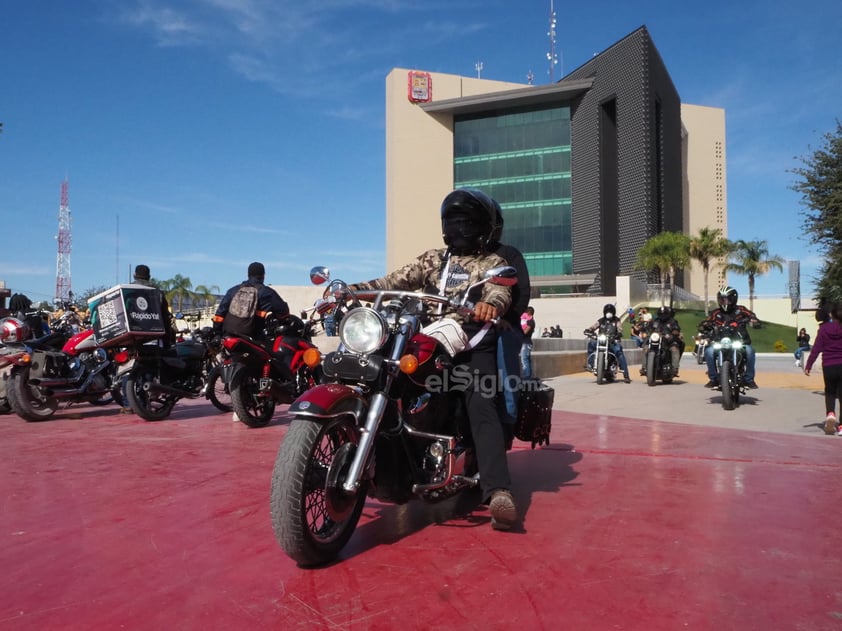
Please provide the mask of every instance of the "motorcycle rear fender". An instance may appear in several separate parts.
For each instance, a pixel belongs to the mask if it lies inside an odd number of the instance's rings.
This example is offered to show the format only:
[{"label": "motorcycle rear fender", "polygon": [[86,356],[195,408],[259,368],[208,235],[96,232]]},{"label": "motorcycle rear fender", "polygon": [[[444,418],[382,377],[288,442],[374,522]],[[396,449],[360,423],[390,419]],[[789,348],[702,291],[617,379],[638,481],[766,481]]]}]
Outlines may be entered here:
[{"label": "motorcycle rear fender", "polygon": [[358,425],[364,422],[368,409],[368,403],[362,395],[354,389],[343,384],[319,384],[305,392],[292,403],[288,410],[290,414],[314,418],[329,419],[345,415],[350,415],[354,417]]}]

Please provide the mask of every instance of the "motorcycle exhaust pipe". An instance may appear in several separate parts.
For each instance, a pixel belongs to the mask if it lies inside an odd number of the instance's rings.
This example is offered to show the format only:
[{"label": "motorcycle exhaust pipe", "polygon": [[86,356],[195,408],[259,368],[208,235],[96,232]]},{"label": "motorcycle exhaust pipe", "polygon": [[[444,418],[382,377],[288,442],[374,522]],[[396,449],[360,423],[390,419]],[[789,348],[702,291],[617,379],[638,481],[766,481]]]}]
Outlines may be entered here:
[{"label": "motorcycle exhaust pipe", "polygon": [[190,392],[169,386],[154,382],[145,382],[142,390],[156,394],[166,394],[176,396],[182,398],[186,398],[195,399],[203,396],[203,392],[196,393]]}]

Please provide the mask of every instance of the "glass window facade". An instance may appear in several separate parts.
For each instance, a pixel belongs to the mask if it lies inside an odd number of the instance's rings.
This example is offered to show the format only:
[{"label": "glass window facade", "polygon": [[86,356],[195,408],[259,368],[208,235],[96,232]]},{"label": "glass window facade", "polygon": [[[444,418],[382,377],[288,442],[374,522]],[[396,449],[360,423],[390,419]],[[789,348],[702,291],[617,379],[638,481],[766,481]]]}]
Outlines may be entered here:
[{"label": "glass window facade", "polygon": [[564,106],[541,109],[521,109],[462,116],[454,118],[454,182],[456,187],[473,187],[483,190],[499,202],[502,208],[505,222],[503,241],[517,247],[523,254],[532,277],[572,274],[570,108]]}]

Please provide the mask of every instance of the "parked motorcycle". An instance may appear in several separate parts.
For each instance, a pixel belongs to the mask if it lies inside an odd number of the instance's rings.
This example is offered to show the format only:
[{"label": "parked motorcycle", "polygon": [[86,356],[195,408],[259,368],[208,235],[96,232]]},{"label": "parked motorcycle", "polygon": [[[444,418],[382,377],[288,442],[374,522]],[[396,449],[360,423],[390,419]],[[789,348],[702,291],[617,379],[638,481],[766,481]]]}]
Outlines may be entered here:
[{"label": "parked motorcycle", "polygon": [[[352,292],[343,281],[333,281],[328,289],[351,307],[341,321],[339,350],[328,354],[322,362],[326,383],[311,388],[294,401],[288,411],[294,417],[282,441],[274,467],[271,491],[271,510],[274,533],[283,550],[301,566],[321,565],[334,559],[353,534],[367,495],[383,502],[401,504],[415,498],[435,503],[479,484],[478,476],[465,473],[464,453],[470,444],[469,427],[461,396],[453,387],[441,387],[448,380],[462,378],[439,333],[424,334],[422,327],[440,306],[473,311],[466,294],[459,300],[424,293],[386,290]],[[470,289],[488,282],[510,285],[516,283],[516,271],[510,267],[490,269],[485,278]],[[329,280],[326,268],[314,268],[310,277],[316,284]]]},{"label": "parked motorcycle", "polygon": [[597,332],[590,329],[585,329],[584,333],[586,337],[597,340],[596,350],[588,355],[586,368],[596,376],[597,385],[616,379],[619,368],[619,363],[617,357],[611,350],[617,341],[614,327],[610,325],[602,325]]},{"label": "parked motorcycle", "polygon": [[673,340],[673,335],[659,331],[652,331],[648,337],[645,360],[647,383],[650,386],[654,386],[659,378],[665,384],[669,384],[673,381],[675,374],[670,346]]},{"label": "parked motorcycle", "polygon": [[304,360],[305,353],[318,351],[312,342],[313,320],[304,321],[297,316],[289,315],[279,319],[271,318],[268,322],[262,338],[258,339],[245,336],[229,335],[224,338],[223,346],[229,358],[224,367],[224,381],[229,387],[233,410],[241,422],[253,428],[266,426],[272,418],[277,404],[287,404],[320,381],[321,370],[319,366],[309,367]]},{"label": "parked motorcycle", "polygon": [[744,376],[747,363],[747,358],[740,329],[736,326],[727,325],[714,328],[710,338],[719,378],[719,384],[717,388],[722,392],[722,407],[726,410],[732,410],[739,406],[741,394],[745,394]]},{"label": "parked motorcycle", "polygon": [[93,329],[86,329],[74,334],[70,334],[79,327],[78,316],[73,312],[66,312],[62,319],[54,323],[54,333],[18,345],[7,382],[8,402],[16,414],[28,421],[40,421],[51,417],[61,404],[67,407],[79,403],[103,405],[122,401],[119,385],[115,378],[114,349],[101,348],[95,341]]},{"label": "parked motorcycle", "polygon": [[215,334],[210,327],[205,327],[172,347],[164,348],[156,341],[135,345],[122,350],[118,357],[120,365],[117,372],[118,379],[126,378],[126,399],[133,412],[147,421],[158,421],[168,417],[179,399],[206,397],[219,409],[226,411],[227,402],[224,398],[224,391],[217,397],[218,384],[221,377],[221,365],[218,359],[218,342]]}]

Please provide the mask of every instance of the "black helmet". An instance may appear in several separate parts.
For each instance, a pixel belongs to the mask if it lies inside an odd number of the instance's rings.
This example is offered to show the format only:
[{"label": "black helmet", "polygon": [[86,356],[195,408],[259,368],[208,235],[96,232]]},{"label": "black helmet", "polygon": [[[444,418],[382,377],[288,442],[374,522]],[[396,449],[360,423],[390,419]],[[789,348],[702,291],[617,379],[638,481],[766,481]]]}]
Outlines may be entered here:
[{"label": "black helmet", "polygon": [[441,215],[443,240],[453,254],[462,255],[478,253],[486,250],[496,233],[499,205],[487,195],[476,189],[457,189],[447,195],[441,206]]},{"label": "black helmet", "polygon": [[604,305],[603,310],[603,316],[606,317],[610,313],[612,317],[612,318],[616,316],[616,309],[615,305],[609,303],[609,304]]},{"label": "black helmet", "polygon": [[672,318],[674,311],[669,307],[665,306],[661,306],[657,312],[657,317],[659,321],[665,322]]},{"label": "black helmet", "polygon": [[726,313],[732,313],[736,308],[739,296],[737,290],[729,286],[726,286],[719,290],[717,297],[717,301],[720,308]]}]

